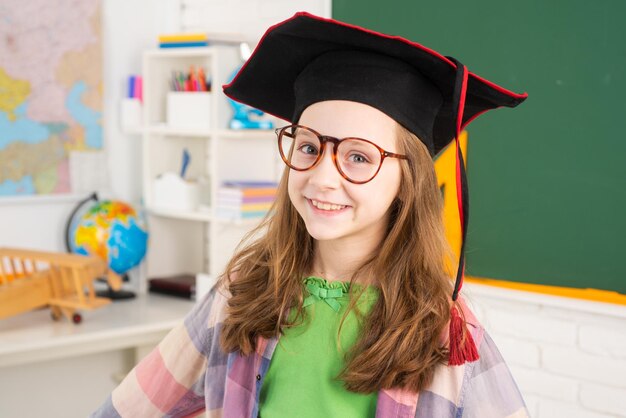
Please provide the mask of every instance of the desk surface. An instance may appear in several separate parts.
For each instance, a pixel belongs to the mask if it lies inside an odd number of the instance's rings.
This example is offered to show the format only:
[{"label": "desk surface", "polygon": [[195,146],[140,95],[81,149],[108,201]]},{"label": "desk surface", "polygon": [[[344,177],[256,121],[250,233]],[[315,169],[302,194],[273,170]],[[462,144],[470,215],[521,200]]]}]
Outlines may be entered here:
[{"label": "desk surface", "polygon": [[193,306],[194,301],[168,296],[146,294],[131,300],[116,301],[104,307],[91,311],[81,311],[83,323],[76,325],[64,318],[56,322],[52,320],[49,309],[43,309],[0,320],[0,367],[106,351],[155,344],[159,341],[176,325],[180,322]]}]

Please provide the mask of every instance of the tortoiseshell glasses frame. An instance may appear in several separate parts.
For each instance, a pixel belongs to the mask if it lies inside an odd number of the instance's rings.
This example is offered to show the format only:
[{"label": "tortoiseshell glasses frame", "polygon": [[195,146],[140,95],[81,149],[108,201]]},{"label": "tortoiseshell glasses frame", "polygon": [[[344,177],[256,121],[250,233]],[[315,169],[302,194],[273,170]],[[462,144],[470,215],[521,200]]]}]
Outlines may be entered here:
[{"label": "tortoiseshell glasses frame", "polygon": [[[338,138],[326,135],[322,135],[313,129],[303,125],[293,124],[278,128],[274,130],[277,136],[279,151],[282,159],[287,166],[296,171],[306,171],[311,169],[318,165],[323,156],[325,147],[328,142],[333,143],[332,160],[336,168],[342,177],[348,181],[355,184],[363,184],[369,182],[378,174],[385,158],[395,158],[408,160],[407,156],[387,151],[371,141],[362,138],[354,137]],[[358,141],[363,141],[357,144],[371,146],[371,150],[375,149],[380,158],[377,166],[373,174],[364,180],[355,180],[351,178],[344,171],[339,163],[337,158],[338,150],[342,143],[346,143],[345,140]],[[292,153],[294,149],[285,150],[283,146],[283,139],[295,140],[295,133],[297,129],[303,129],[315,135],[319,141],[320,148],[316,158],[309,166],[304,168],[295,166],[290,161],[291,154],[287,157],[286,152]]]}]

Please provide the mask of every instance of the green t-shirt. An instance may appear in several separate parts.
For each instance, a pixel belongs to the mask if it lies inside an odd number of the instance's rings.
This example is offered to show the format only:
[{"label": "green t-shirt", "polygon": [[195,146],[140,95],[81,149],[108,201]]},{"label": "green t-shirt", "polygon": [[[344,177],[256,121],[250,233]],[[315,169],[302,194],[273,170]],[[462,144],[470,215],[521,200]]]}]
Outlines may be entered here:
[{"label": "green t-shirt", "polygon": [[[347,391],[340,380],[335,378],[345,366],[344,355],[358,339],[362,326],[353,310],[348,315],[342,326],[340,336],[341,348],[337,346],[337,334],[341,320],[350,301],[349,282],[332,282],[316,277],[309,277],[304,279],[306,289],[304,305],[305,317],[303,325],[285,329],[273,354],[260,394],[259,416],[266,418],[297,417],[302,418],[325,417],[375,417],[377,393],[359,394]],[[370,312],[378,297],[378,288],[369,285],[357,303],[361,312],[366,315]],[[295,317],[295,308],[290,311],[290,320]],[[353,292],[360,290],[360,285],[354,284]]]}]

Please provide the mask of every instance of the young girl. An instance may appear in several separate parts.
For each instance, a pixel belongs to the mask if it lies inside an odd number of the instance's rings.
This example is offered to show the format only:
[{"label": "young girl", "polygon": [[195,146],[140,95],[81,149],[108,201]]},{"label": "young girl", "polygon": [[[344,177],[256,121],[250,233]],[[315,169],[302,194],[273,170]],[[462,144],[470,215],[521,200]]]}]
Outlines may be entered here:
[{"label": "young girl", "polygon": [[[213,417],[470,417],[491,418],[528,416],[521,395],[495,345],[458,294],[463,278],[463,247],[455,278],[448,266],[453,259],[444,235],[441,196],[431,158],[451,142],[471,119],[491,108],[520,104],[527,96],[515,94],[466,71],[462,64],[413,42],[300,12],[292,18],[270,28],[236,79],[223,90],[232,98],[290,121],[290,125],[277,129],[278,149],[286,165],[272,212],[248,237],[261,236],[239,248],[214,288],[148,357],[137,365],[93,417],[193,416],[204,414]],[[457,180],[463,236],[467,227],[467,183],[457,141]]]}]

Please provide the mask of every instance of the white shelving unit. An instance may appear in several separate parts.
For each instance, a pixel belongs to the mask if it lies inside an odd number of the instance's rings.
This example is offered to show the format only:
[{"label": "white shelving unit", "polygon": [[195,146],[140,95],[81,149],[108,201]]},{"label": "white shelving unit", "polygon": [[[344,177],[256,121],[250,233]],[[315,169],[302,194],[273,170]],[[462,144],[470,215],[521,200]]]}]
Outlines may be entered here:
[{"label": "white shelving unit", "polygon": [[[220,86],[227,83],[232,73],[242,62],[237,48],[225,46],[212,46],[205,48],[187,48],[147,51],[143,57],[144,107],[142,136],[143,140],[142,179],[144,204],[149,216],[150,239],[145,272],[147,277],[184,273],[205,273],[215,277],[221,273],[243,235],[257,225],[259,221],[229,221],[216,219],[214,202],[219,185],[226,180],[278,181],[284,168],[276,148],[275,136],[273,130],[229,130],[228,126],[233,110]],[[182,129],[168,125],[166,118],[166,98],[170,88],[169,81],[173,71],[187,72],[191,66],[203,68],[212,81],[212,89],[209,119],[211,129]],[[157,176],[167,171],[180,172],[182,154],[185,147],[191,153],[191,160],[187,173],[188,177],[208,176],[210,187],[210,205],[202,211],[179,211],[156,207],[153,192],[153,182]],[[141,290],[145,291],[147,281],[143,277]]]}]

